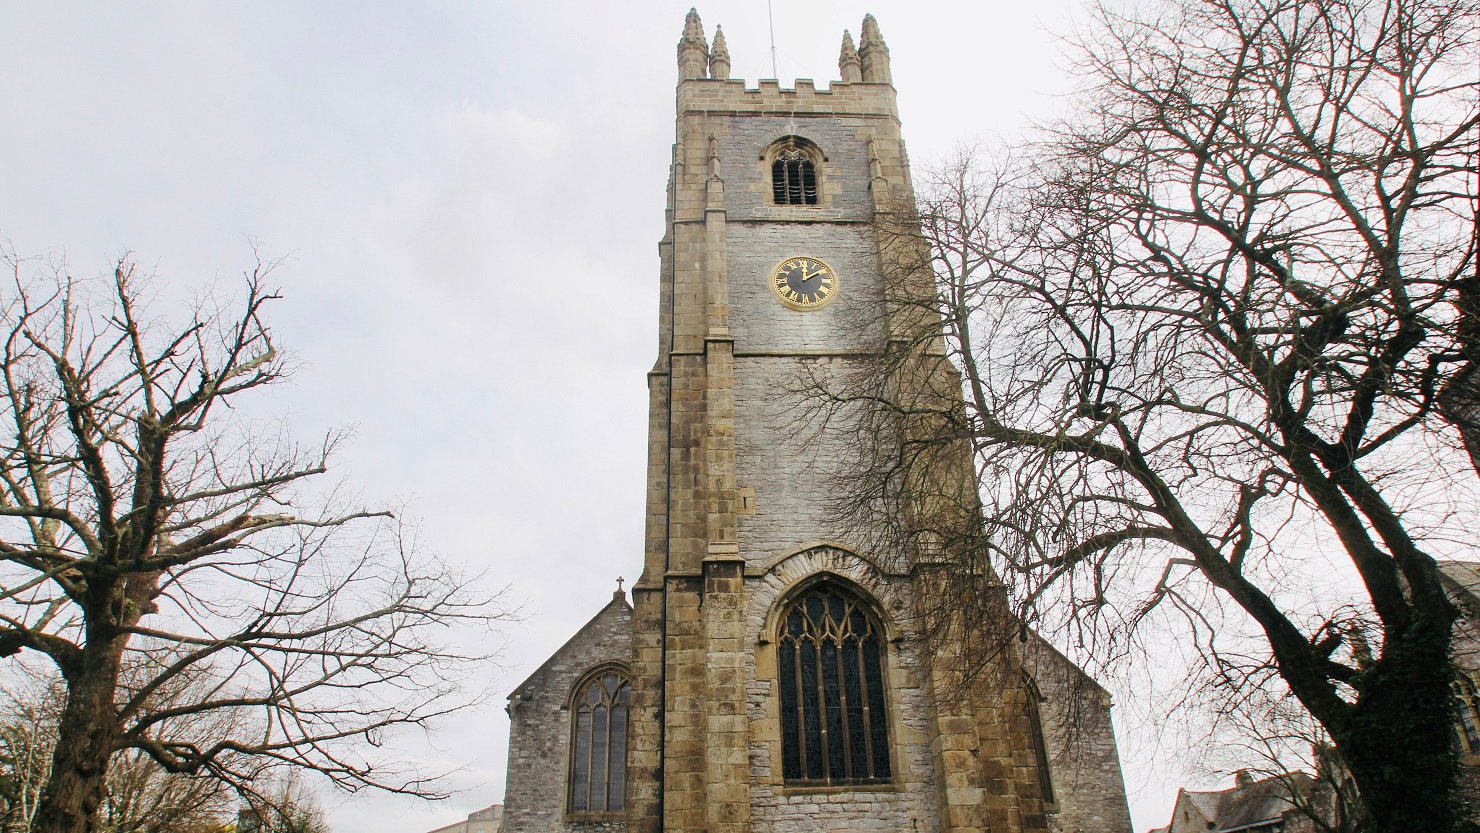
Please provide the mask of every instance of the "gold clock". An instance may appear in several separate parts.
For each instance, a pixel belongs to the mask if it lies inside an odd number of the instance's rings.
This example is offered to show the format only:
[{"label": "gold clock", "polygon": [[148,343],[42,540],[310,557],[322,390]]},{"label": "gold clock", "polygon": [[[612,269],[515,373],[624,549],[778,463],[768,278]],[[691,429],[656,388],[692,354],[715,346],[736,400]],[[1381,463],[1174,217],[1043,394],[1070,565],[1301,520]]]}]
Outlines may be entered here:
[{"label": "gold clock", "polygon": [[794,310],[808,311],[822,308],[834,300],[839,287],[839,280],[836,272],[824,261],[811,257],[800,256],[785,259],[774,270],[770,280],[771,288],[783,305]]}]

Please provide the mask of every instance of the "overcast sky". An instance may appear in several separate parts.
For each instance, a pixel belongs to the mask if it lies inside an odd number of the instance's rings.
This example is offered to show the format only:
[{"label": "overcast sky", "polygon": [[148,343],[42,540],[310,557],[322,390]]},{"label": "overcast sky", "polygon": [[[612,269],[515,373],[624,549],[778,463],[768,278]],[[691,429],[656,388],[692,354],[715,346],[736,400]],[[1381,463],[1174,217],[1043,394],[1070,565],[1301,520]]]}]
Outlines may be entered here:
[{"label": "overcast sky", "polygon": [[[507,736],[504,696],[608,599],[618,574],[633,579],[642,560],[646,374],[656,357],[657,250],[673,132],[675,49],[689,0],[381,3],[355,2],[1,3],[0,237],[22,255],[64,256],[75,275],[98,274],[126,249],[159,277],[165,295],[231,282],[253,262],[253,248],[285,261],[275,275],[285,294],[271,321],[304,366],[292,383],[270,394],[302,438],[345,424],[357,430],[336,471],[378,502],[409,502],[429,552],[482,569],[524,607],[525,621],[508,627],[500,664],[479,677],[485,704],[432,735],[397,741],[431,769],[455,769],[456,799],[436,805],[380,796],[325,797],[336,833],[421,833],[502,799]],[[774,2],[777,73],[772,71],[765,2],[729,0],[699,7],[708,32],[723,24],[737,78],[834,79],[840,35],[873,11],[891,49],[906,142],[917,168],[974,139],[1011,138],[1054,112],[1071,85],[1059,41],[1083,15],[1070,0]],[[1116,691],[1123,755],[1137,831],[1165,822],[1176,786],[1150,767],[1153,706]]]}]

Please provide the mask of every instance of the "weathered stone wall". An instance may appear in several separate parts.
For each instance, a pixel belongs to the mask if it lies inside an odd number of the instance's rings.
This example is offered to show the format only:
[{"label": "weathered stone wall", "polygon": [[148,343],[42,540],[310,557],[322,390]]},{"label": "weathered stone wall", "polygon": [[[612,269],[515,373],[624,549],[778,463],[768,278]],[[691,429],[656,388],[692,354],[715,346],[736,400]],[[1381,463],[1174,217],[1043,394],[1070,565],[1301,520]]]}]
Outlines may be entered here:
[{"label": "weathered stone wall", "polygon": [[568,703],[574,687],[589,670],[606,663],[617,663],[627,668],[633,656],[632,610],[623,598],[615,598],[509,696],[511,723],[503,831],[507,833],[565,833],[569,831],[626,830],[625,818],[608,823],[573,823],[566,820],[568,767],[572,718]]},{"label": "weathered stone wall", "polygon": [[838,485],[831,477],[848,453],[851,439],[846,422],[840,415],[825,428],[809,420],[799,402],[787,389],[806,373],[821,375],[845,373],[854,365],[842,357],[795,358],[753,357],[736,359],[735,405],[737,414],[735,436],[737,453],[736,482],[741,487],[755,490],[751,513],[739,515],[740,552],[752,570],[810,544],[836,540],[852,550],[859,549],[857,530],[837,529],[829,509]]},{"label": "weathered stone wall", "polygon": [[[872,222],[873,203],[866,140],[862,141],[858,122],[833,116],[785,117],[745,115],[715,119],[716,137],[720,148],[721,174],[727,184],[725,206],[730,224],[757,220],[814,222]],[[823,156],[817,166],[819,198],[816,206],[773,205],[770,162],[762,154],[773,142],[796,135],[815,144]]]},{"label": "weathered stone wall", "polygon": [[[883,319],[879,313],[881,296],[873,230],[867,225],[828,226],[822,223],[729,223],[728,248],[730,323],[738,358],[761,353],[855,352],[880,350],[883,344]],[[770,288],[771,273],[783,259],[801,255],[820,258],[834,268],[839,280],[834,302],[819,310],[799,311],[783,307]],[[785,380],[763,363],[749,365],[775,385]]]},{"label": "weathered stone wall", "polygon": [[1045,736],[1055,803],[1048,806],[1050,827],[1054,833],[1131,833],[1131,821],[1111,718],[1110,694],[1035,633],[1024,648],[1024,662],[1043,695],[1039,707]]}]

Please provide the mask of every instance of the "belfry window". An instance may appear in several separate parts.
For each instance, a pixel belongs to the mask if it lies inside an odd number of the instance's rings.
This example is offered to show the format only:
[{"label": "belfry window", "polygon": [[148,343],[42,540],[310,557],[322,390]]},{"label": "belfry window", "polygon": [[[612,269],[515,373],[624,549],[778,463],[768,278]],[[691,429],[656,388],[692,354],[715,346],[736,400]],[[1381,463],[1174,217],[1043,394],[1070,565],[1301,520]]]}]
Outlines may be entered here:
[{"label": "belfry window", "polygon": [[885,641],[881,626],[865,602],[836,582],[824,580],[810,587],[783,611],[777,648],[783,776],[786,781],[819,784],[878,782],[891,778],[885,683],[883,676]]},{"label": "belfry window", "polygon": [[772,164],[772,180],[773,200],[776,205],[816,205],[818,201],[817,176],[815,164],[805,151],[795,147],[786,147],[778,152]]},{"label": "belfry window", "polygon": [[1465,672],[1457,671],[1452,685],[1455,705],[1457,711],[1455,727],[1462,754],[1480,755],[1480,695],[1473,680]]},{"label": "belfry window", "polygon": [[631,686],[625,675],[615,668],[604,668],[588,676],[577,687],[572,705],[573,719],[568,806],[571,814],[599,814],[620,812],[624,809],[628,718],[631,702]]}]

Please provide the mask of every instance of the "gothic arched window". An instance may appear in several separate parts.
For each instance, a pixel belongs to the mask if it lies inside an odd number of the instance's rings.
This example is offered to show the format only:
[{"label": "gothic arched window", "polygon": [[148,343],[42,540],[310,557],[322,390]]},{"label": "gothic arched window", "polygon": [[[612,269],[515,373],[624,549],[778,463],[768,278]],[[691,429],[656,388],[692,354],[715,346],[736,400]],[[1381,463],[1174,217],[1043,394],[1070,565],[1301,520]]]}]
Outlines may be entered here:
[{"label": "gothic arched window", "polygon": [[568,806],[572,814],[603,814],[620,812],[624,809],[628,718],[631,702],[631,686],[624,672],[615,667],[605,667],[590,674],[576,687],[571,706],[573,715]]},{"label": "gothic arched window", "polygon": [[1457,712],[1456,731],[1462,753],[1471,755],[1480,754],[1480,697],[1474,682],[1469,675],[1461,671],[1457,671],[1452,685]]},{"label": "gothic arched window", "polygon": [[1050,763],[1046,739],[1039,705],[1042,699],[1040,691],[1032,678],[1025,675],[1026,709],[1037,765],[1041,799],[1047,804],[1053,804],[1055,800],[1050,768]]},{"label": "gothic arched window", "polygon": [[787,146],[776,153],[772,163],[772,182],[773,202],[778,205],[816,205],[818,201],[817,174],[815,162],[805,150],[795,146]]},{"label": "gothic arched window", "polygon": [[789,603],[781,615],[777,649],[783,776],[786,781],[825,784],[876,782],[891,778],[885,680],[883,676],[885,642],[883,630],[869,606],[855,594],[832,580],[818,581]]}]

